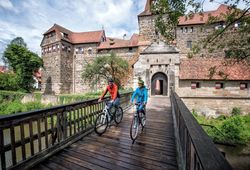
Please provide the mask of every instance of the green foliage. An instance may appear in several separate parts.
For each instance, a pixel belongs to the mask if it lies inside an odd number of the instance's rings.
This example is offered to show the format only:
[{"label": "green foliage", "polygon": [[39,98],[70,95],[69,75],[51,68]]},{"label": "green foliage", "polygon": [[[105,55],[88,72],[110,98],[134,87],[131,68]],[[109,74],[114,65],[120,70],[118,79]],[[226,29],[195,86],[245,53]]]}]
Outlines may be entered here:
[{"label": "green foliage", "polygon": [[245,123],[241,116],[233,116],[224,121],[224,122],[221,127],[221,131],[225,134],[226,134],[227,137],[232,140],[236,143],[246,143],[247,139],[246,132],[245,133],[246,127]]},{"label": "green foliage", "polygon": [[0,103],[5,102],[10,102],[20,100],[24,97],[26,93],[21,92],[7,91],[0,91]]},{"label": "green foliage", "polygon": [[236,115],[240,115],[241,113],[241,109],[238,107],[234,107],[232,110],[231,114],[234,116]]},{"label": "green foliage", "polygon": [[[185,4],[183,0],[173,0],[169,1],[163,0],[157,0],[159,1],[155,1],[155,2],[152,9],[153,13],[158,15],[158,16],[155,23],[162,36],[166,37],[166,38],[168,42],[172,41],[176,38],[175,37],[174,31],[178,23],[178,20],[180,16],[184,15],[185,9]],[[166,16],[167,14],[167,18],[166,20]]]},{"label": "green foliage", "polygon": [[220,115],[218,118],[214,119],[207,119],[203,116],[198,116],[195,110],[191,111],[198,122],[200,124],[201,124],[211,125],[217,128],[206,127],[208,126],[203,126],[203,128],[209,136],[213,138],[214,141],[219,141],[230,142],[230,141],[236,144],[245,144],[250,141],[250,115],[242,116],[243,115],[239,115],[228,117],[230,116]]},{"label": "green foliage", "polygon": [[120,80],[125,78],[128,76],[129,66],[128,62],[120,57],[119,57],[113,53],[109,54],[111,55],[105,56],[100,56],[94,59],[95,60],[91,63],[87,63],[84,70],[82,74],[83,79],[86,81],[88,81],[93,85],[97,84],[99,81],[104,79],[105,80],[110,77],[112,77],[117,84],[120,85]]},{"label": "green foliage", "polygon": [[[15,74],[15,81],[19,90],[31,91],[33,88],[34,81],[33,76],[34,71],[41,67],[42,65],[42,59],[36,54],[32,52],[27,49],[25,43],[19,38],[13,40],[11,44],[9,44],[5,51],[3,55],[4,60],[8,63],[12,70]],[[10,90],[16,90],[15,88],[14,88]],[[5,90],[9,90],[10,89],[3,89]]]},{"label": "green foliage", "polygon": [[[229,6],[230,10],[226,13],[215,16],[210,15],[207,24],[205,24],[205,27],[210,27],[212,24],[221,22],[219,21],[224,21],[224,26],[209,32],[207,36],[203,38],[198,42],[193,42],[197,44],[197,48],[192,53],[197,54],[201,50],[205,49],[210,52],[219,51],[226,51],[227,57],[239,60],[239,61],[245,59],[250,62],[250,16],[248,15],[250,11],[250,1],[246,0],[224,0],[219,3]],[[191,19],[195,13],[199,13],[202,17],[203,10],[204,0],[158,0],[154,2],[153,9],[153,13],[157,15],[156,19],[155,24],[160,33],[165,37],[168,42],[171,42],[175,37],[175,30],[178,24],[178,18],[184,14],[188,9],[188,15],[186,15],[186,19]],[[234,27],[235,23],[240,26],[236,29]],[[208,3],[214,2],[212,0]]]},{"label": "green foliage", "polygon": [[0,90],[17,90],[19,89],[17,81],[17,76],[15,74],[11,73],[0,73]]}]

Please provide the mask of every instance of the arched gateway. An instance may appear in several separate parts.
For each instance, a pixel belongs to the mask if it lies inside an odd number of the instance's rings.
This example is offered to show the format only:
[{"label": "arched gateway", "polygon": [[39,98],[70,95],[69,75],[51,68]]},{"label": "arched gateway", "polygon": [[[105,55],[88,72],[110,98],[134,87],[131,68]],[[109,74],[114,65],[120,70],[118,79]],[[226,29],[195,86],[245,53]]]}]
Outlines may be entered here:
[{"label": "arched gateway", "polygon": [[151,95],[160,95],[167,96],[168,94],[168,77],[163,73],[159,72],[155,74],[154,74],[151,79]]},{"label": "arched gateway", "polygon": [[139,77],[144,80],[146,85],[149,90],[149,95],[158,95],[169,96],[169,90],[174,89],[177,84],[174,82],[178,82],[179,65],[180,61],[180,56],[178,52],[175,47],[167,44],[161,41],[153,43],[141,52],[137,62],[134,65],[134,88],[138,87],[137,86],[137,80]]}]

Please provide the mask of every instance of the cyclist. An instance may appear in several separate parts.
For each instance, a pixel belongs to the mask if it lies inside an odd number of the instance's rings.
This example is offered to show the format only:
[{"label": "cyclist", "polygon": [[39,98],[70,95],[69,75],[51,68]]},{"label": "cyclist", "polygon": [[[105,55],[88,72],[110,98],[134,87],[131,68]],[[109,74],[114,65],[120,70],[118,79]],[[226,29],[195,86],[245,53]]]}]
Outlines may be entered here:
[{"label": "cyclist", "polygon": [[146,112],[145,114],[145,109],[147,102],[148,98],[148,94],[146,86],[144,85],[144,81],[140,79],[139,79],[138,83],[138,87],[134,92],[131,99],[131,103],[133,103],[135,98],[136,98],[136,102],[138,103],[142,103],[141,104],[139,107],[139,111],[143,113],[145,116]]},{"label": "cyclist", "polygon": [[108,85],[99,99],[98,102],[102,101],[102,100],[107,93],[108,92],[110,93],[111,99],[110,104],[109,102],[108,109],[110,110],[112,106],[115,106],[115,108],[119,108],[118,107],[120,103],[120,95],[118,91],[118,87],[114,82],[112,78],[109,78],[108,81]]}]

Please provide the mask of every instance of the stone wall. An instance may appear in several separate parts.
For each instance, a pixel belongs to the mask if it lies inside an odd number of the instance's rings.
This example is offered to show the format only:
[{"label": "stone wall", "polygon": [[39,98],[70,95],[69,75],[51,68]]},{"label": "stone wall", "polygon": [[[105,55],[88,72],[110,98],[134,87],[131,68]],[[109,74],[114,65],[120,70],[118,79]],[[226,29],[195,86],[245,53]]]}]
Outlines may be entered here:
[{"label": "stone wall", "polygon": [[53,52],[42,56],[43,60],[43,64],[44,68],[42,71],[42,92],[48,94],[58,94],[60,93],[61,75],[61,58],[60,51],[58,52]]},{"label": "stone wall", "polygon": [[162,40],[162,42],[165,38],[162,36],[160,34],[157,30],[155,26],[155,20],[157,16],[155,15],[151,15],[149,16],[138,16],[139,30],[139,41],[148,41],[153,42],[157,40]]},{"label": "stone wall", "polygon": [[[227,97],[225,96],[232,97],[249,97],[250,95],[250,91],[249,84],[250,86],[250,81],[207,81],[187,80],[180,80],[179,83],[179,87],[177,91],[177,92],[180,96],[181,97]],[[191,89],[191,82],[199,82],[201,88]],[[240,90],[240,84],[241,82],[246,83],[248,83],[248,88],[244,89],[245,90]],[[224,87],[221,89],[216,89],[215,87],[215,83],[218,82],[222,82]]]},{"label": "stone wall", "polygon": [[[97,44],[93,43],[91,44],[79,44],[74,46],[74,61],[71,61],[74,63],[73,68],[74,66],[73,70],[74,70],[72,82],[72,89],[71,93],[82,93],[91,91],[91,87],[88,82],[84,82],[83,78],[82,77],[82,73],[86,64],[90,62],[97,57]],[[76,48],[79,48],[77,47],[82,47],[84,50],[83,54],[76,54]],[[90,54],[89,50],[93,51]]]},{"label": "stone wall", "polygon": [[242,114],[250,114],[250,98],[240,98],[236,99],[228,97],[224,97],[226,98],[182,98],[182,99],[187,106],[190,111],[194,110],[193,109],[199,113],[197,114],[201,114],[204,115],[208,117],[217,117],[221,114],[229,115],[234,107],[240,107]]},{"label": "stone wall", "polygon": [[[188,41],[191,42],[192,46],[193,47],[198,44],[201,45],[200,40],[201,42],[205,38],[214,31],[214,29],[216,25],[204,26],[206,25],[189,25],[185,26],[178,26],[176,30],[176,44],[178,49],[179,49],[181,54],[185,54],[184,56],[191,51],[191,48],[188,47]],[[220,56],[224,56],[224,52],[223,50],[217,51],[219,50],[209,51],[201,46],[201,48],[198,54],[196,55],[203,56],[216,57]]]}]

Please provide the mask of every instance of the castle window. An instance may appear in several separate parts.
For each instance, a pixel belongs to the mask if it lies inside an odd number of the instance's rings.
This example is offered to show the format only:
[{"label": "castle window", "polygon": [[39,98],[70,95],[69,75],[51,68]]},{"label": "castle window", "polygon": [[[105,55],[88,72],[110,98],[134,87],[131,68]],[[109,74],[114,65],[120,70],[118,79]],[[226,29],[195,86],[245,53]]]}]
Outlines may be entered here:
[{"label": "castle window", "polygon": [[60,51],[60,45],[58,44],[56,46],[58,51],[59,49]]},{"label": "castle window", "polygon": [[132,52],[133,48],[131,47],[129,47],[129,52]]},{"label": "castle window", "polygon": [[191,50],[192,46],[192,41],[187,41],[187,48],[190,48]]},{"label": "castle window", "polygon": [[190,28],[190,33],[194,32],[193,31],[193,27]]},{"label": "castle window", "polygon": [[189,32],[188,31],[188,27],[185,27],[185,33]]},{"label": "castle window", "polygon": [[181,27],[181,31],[183,34],[184,30],[183,27]]},{"label": "castle window", "polygon": [[43,48],[41,53],[42,53],[43,56],[44,52],[44,50]]},{"label": "castle window", "polygon": [[56,45],[53,45],[52,48],[53,52],[57,51],[56,50]]},{"label": "castle window", "polygon": [[225,83],[217,82],[215,84],[215,89],[219,89],[224,88],[224,84]]},{"label": "castle window", "polygon": [[158,59],[156,61],[158,64]]},{"label": "castle window", "polygon": [[240,83],[240,90],[244,90],[248,88],[247,84],[248,85],[249,84],[245,83]]},{"label": "castle window", "polygon": [[84,53],[84,51],[83,47],[79,47],[79,53],[82,54]]},{"label": "castle window", "polygon": [[65,45],[63,43],[62,45],[62,49],[64,52],[65,48]]},{"label": "castle window", "polygon": [[49,54],[52,50],[52,47],[49,47]]},{"label": "castle window", "polygon": [[76,54],[78,54],[78,50],[80,49],[76,48],[75,47]]},{"label": "castle window", "polygon": [[69,46],[67,49],[68,52],[71,52],[71,48]]},{"label": "castle window", "polygon": [[88,54],[91,55],[93,51],[92,52],[92,48],[89,48],[88,50]]},{"label": "castle window", "polygon": [[201,88],[200,87],[200,83],[198,82],[191,82],[191,89]]},{"label": "castle window", "polygon": [[147,63],[149,63],[149,59],[147,59]]}]

